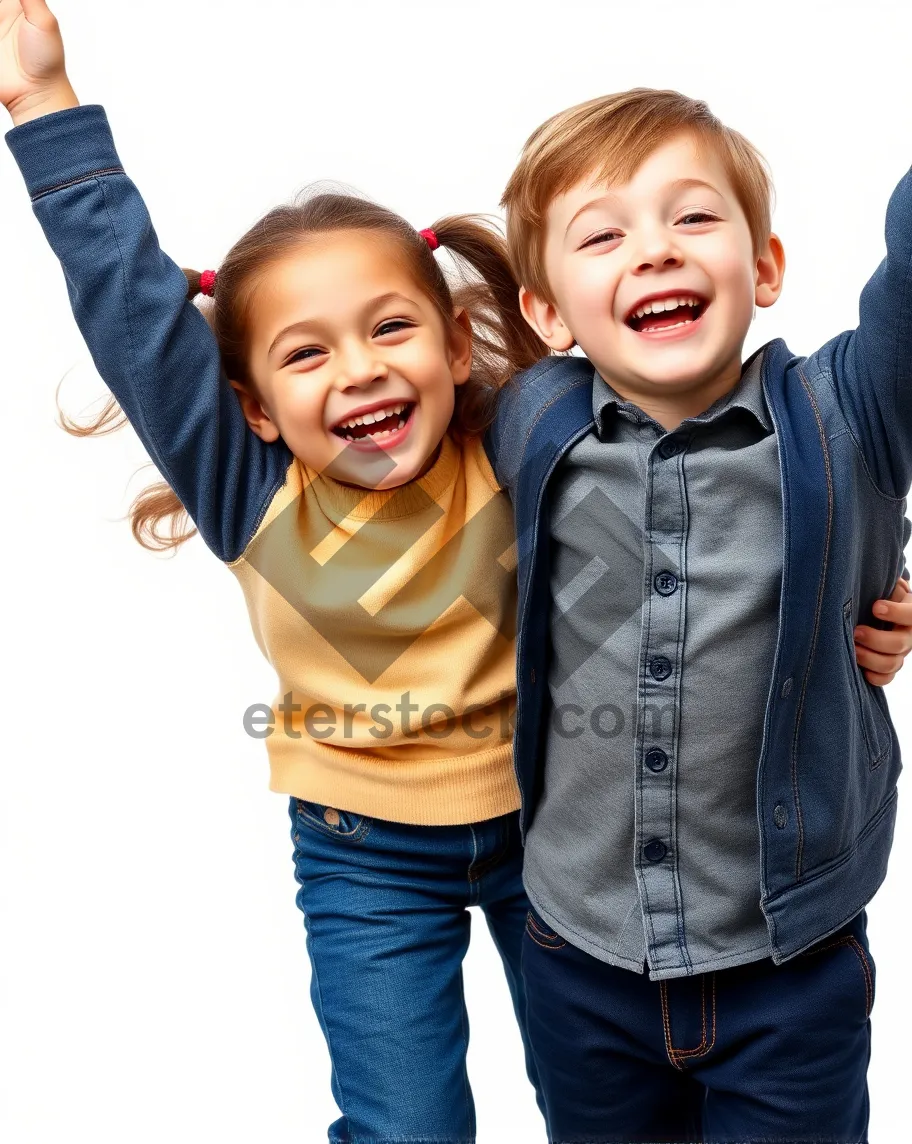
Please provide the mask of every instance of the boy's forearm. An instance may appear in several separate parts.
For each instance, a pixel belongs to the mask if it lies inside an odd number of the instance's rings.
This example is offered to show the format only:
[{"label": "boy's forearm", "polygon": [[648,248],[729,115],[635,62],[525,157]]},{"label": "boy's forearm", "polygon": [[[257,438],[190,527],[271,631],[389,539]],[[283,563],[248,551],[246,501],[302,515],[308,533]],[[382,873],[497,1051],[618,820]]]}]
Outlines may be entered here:
[{"label": "boy's forearm", "polygon": [[41,92],[34,93],[22,100],[20,104],[14,104],[8,109],[14,126],[19,126],[33,119],[59,111],[79,106],[79,101],[68,80],[57,84]]}]

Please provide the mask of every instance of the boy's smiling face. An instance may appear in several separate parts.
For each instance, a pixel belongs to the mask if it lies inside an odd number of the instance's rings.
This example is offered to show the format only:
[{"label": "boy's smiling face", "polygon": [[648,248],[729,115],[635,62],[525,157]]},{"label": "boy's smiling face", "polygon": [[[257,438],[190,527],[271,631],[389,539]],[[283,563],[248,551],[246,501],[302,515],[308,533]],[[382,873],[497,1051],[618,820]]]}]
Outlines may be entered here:
[{"label": "boy's smiling face", "polygon": [[650,153],[626,184],[608,186],[585,179],[550,202],[542,254],[553,303],[523,291],[522,302],[526,317],[553,349],[566,350],[576,342],[612,387],[670,428],[685,417],[697,415],[735,385],[740,377],[742,347],[756,306],[770,306],[780,293],[785,259],[777,236],[771,235],[764,249],[754,253],[748,223],[720,160],[708,146],[701,150],[692,134],[684,130]]}]

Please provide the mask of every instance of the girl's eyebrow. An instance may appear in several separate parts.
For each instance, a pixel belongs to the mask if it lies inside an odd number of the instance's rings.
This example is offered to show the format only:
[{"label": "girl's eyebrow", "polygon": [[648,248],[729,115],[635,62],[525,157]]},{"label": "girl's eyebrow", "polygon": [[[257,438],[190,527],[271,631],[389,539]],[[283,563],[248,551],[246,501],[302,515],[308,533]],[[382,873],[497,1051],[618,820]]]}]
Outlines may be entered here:
[{"label": "girl's eyebrow", "polygon": [[[297,333],[305,333],[319,325],[319,319],[302,319],[283,328],[275,337],[267,352],[267,358],[271,357],[278,346],[285,337]],[[363,314],[368,315],[387,304],[394,301],[415,305],[414,300],[398,292],[392,291],[369,300],[363,308]]]}]

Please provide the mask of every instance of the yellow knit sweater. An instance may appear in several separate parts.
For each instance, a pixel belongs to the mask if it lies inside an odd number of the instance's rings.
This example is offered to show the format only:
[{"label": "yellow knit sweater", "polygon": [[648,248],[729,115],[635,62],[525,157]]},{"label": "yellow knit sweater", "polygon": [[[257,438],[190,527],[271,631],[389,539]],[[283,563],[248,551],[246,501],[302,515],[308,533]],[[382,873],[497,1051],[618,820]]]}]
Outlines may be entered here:
[{"label": "yellow knit sweater", "polygon": [[243,588],[257,644],[278,673],[279,689],[270,711],[254,726],[266,737],[272,789],[340,809],[411,824],[458,824],[487,819],[517,809],[520,800],[512,768],[512,719],[515,703],[514,631],[516,610],[515,549],[511,508],[493,473],[478,437],[458,446],[448,435],[432,468],[423,477],[397,489],[373,492],[340,484],[294,460],[242,557],[228,563]]}]

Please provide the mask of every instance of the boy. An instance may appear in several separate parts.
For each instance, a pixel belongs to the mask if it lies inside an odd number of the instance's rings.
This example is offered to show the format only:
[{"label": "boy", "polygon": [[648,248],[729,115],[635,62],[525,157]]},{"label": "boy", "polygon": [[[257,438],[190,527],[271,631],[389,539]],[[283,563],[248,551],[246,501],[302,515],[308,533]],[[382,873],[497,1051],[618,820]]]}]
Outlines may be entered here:
[{"label": "boy", "polygon": [[770,226],[770,185],[759,153],[700,103],[674,92],[637,89],[589,102],[551,118],[531,136],[503,198],[525,317],[555,352],[578,345],[586,355],[540,362],[503,403],[492,439],[500,477],[512,493],[520,538],[519,692],[515,752],[524,801],[525,886],[532,902],[524,951],[530,1031],[554,1141],[861,1141],[865,1136],[874,969],[866,941],[864,908],[884,878],[895,818],[900,750],[881,691],[866,684],[853,661],[852,627],[900,574],[910,526],[903,516],[912,467],[912,173],[898,185],[887,214],[887,257],[861,295],[861,324],[803,359],[775,339],[742,364],[741,352],[755,306],[771,306],[781,294],[785,254]]}]

